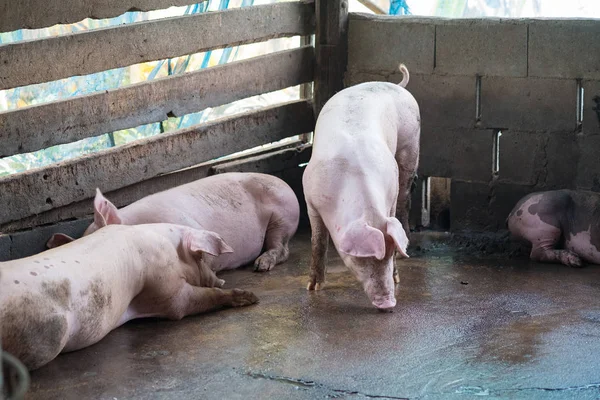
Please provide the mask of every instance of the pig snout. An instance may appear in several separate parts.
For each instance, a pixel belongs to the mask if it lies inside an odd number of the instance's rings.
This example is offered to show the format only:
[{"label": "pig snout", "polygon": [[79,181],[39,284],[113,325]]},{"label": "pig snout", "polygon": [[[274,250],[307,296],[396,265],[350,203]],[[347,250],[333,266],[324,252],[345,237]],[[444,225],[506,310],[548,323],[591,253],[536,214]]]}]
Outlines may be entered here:
[{"label": "pig snout", "polygon": [[375,307],[381,310],[388,310],[394,308],[396,304],[396,300],[393,294],[392,295],[382,296],[374,296],[372,303]]},{"label": "pig snout", "polygon": [[395,307],[396,303],[394,288],[394,283],[392,275],[388,276],[378,277],[371,277],[366,280],[363,285],[365,291],[369,299],[376,308],[380,310],[389,310]]}]

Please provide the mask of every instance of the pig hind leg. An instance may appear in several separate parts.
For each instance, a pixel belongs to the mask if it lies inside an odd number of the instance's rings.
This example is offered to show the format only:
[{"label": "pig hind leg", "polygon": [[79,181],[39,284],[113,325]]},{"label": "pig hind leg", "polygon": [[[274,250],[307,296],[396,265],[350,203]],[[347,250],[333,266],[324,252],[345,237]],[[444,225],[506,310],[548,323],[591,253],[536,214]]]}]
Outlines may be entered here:
[{"label": "pig hind leg", "polygon": [[257,258],[254,264],[256,271],[266,271],[270,270],[276,265],[286,261],[289,256],[289,251],[288,244],[297,226],[297,221],[295,225],[290,221],[285,218],[274,213],[268,226],[265,238],[265,252]]},{"label": "pig hind leg", "polygon": [[[411,206],[411,193],[416,174],[418,164],[419,150],[418,148],[411,149],[409,148],[397,152],[396,159],[398,166],[398,194],[396,202],[393,206],[391,216],[396,216],[401,223],[408,239],[410,238],[409,214]],[[394,281],[396,284],[400,282],[399,275],[396,264],[396,250],[393,257],[394,267]]]},{"label": "pig hind leg", "polygon": [[542,221],[536,216],[529,216],[521,220],[518,235],[532,244],[532,249],[530,254],[530,258],[535,261],[554,263],[559,263],[573,267],[582,267],[582,261],[578,255],[568,250],[560,249],[555,249],[561,239],[561,229]]},{"label": "pig hind leg", "polygon": [[404,230],[408,238],[410,239],[409,214],[411,206],[411,189],[416,176],[416,170],[417,162],[408,162],[404,161],[398,161],[399,173],[399,181],[398,194],[396,208],[394,213],[395,215],[401,223]]},{"label": "pig hind leg", "polygon": [[329,233],[321,217],[313,210],[311,210],[309,205],[308,213],[311,227],[311,257],[309,282],[307,286],[307,290],[320,290],[324,284],[325,278],[327,254],[329,239]]},{"label": "pig hind leg", "polygon": [[186,316],[208,312],[223,308],[247,306],[258,302],[258,298],[252,292],[239,289],[234,289],[228,290],[217,288],[200,287],[186,284],[180,292],[168,313],[167,317],[171,319],[178,320]]}]

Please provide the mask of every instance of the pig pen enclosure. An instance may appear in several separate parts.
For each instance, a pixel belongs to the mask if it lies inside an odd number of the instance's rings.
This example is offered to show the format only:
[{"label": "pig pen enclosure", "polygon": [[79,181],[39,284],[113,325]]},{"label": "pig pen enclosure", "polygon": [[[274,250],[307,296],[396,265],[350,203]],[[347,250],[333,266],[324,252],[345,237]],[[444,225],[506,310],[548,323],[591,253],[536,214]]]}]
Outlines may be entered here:
[{"label": "pig pen enclosure", "polygon": [[[505,219],[519,198],[530,192],[564,187],[600,191],[600,99],[600,21],[579,19],[459,19],[377,16],[349,12],[346,0],[284,2],[168,18],[0,45],[0,91],[153,61],[285,37],[298,38],[292,48],[220,65],[90,94],[0,112],[0,157],[12,156],[187,115],[238,100],[299,85],[297,99],[151,136],[73,159],[0,177],[0,261],[41,253],[53,232],[80,236],[89,223],[95,189],[99,187],[119,208],[150,194],[217,173],[234,171],[270,173],[283,178],[297,193],[302,212],[299,230],[291,243],[289,260],[268,273],[258,274],[247,268],[222,273],[226,286],[253,290],[261,300],[257,305],[186,318],[176,322],[153,319],[133,321],[113,331],[97,345],[61,356],[33,373],[26,398],[52,399],[273,398],[404,398],[441,399],[489,396],[496,398],[591,399],[600,398],[600,304],[600,270],[592,265],[582,269],[529,262],[527,248],[507,238]],[[367,81],[399,82],[398,63],[406,64],[412,76],[407,87],[419,104],[421,115],[421,150],[417,184],[412,196],[410,259],[399,262],[401,280],[394,314],[377,313],[333,249],[330,253],[326,288],[319,292],[306,292],[311,241],[300,179],[311,152],[311,135],[320,107],[341,88]],[[193,4],[187,0],[48,2],[38,8],[34,1],[12,2],[0,0],[0,32],[75,22],[87,17],[113,18],[129,10],[148,11]]]}]

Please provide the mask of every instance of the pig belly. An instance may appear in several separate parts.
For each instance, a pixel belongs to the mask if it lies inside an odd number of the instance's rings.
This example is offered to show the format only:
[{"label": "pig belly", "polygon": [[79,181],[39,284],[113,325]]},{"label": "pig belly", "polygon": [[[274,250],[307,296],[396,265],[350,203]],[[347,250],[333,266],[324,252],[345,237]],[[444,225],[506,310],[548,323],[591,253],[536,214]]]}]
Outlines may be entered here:
[{"label": "pig belly", "polygon": [[600,251],[592,244],[591,240],[591,236],[589,231],[583,231],[569,237],[565,244],[566,249],[570,250],[578,255],[588,263],[596,264],[600,264]]}]

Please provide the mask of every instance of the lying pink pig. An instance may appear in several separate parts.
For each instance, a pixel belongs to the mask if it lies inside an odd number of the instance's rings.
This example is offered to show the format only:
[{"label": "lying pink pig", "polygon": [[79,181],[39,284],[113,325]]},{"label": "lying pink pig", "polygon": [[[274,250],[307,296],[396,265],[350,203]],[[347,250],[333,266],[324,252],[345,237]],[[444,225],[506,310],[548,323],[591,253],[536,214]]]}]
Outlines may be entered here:
[{"label": "lying pink pig", "polygon": [[[237,268],[254,261],[256,271],[267,271],[288,259],[288,243],[298,227],[299,215],[299,204],[294,192],[284,181],[271,175],[256,173],[224,173],[205,178],[145,197],[119,210],[97,190],[94,206],[94,221],[84,233],[84,237],[104,226],[114,224],[130,225],[152,223],[172,223],[216,232],[235,249],[234,253],[224,254],[217,257],[207,256],[207,265],[214,271]],[[47,245],[51,248],[74,240],[63,234],[54,234]]]},{"label": "lying pink pig", "polygon": [[201,313],[220,308],[250,305],[259,301],[253,293],[237,289],[225,290],[214,287],[224,284],[204,262],[205,254],[216,256],[233,251],[217,233],[171,224],[148,224],[135,226],[112,225],[101,229],[95,234],[27,258],[0,263],[0,310],[2,318],[2,349],[16,356],[31,370],[38,368],[54,359],[59,353],[77,350],[98,342],[112,330],[132,319],[144,317],[163,317],[176,320],[188,315]]}]

